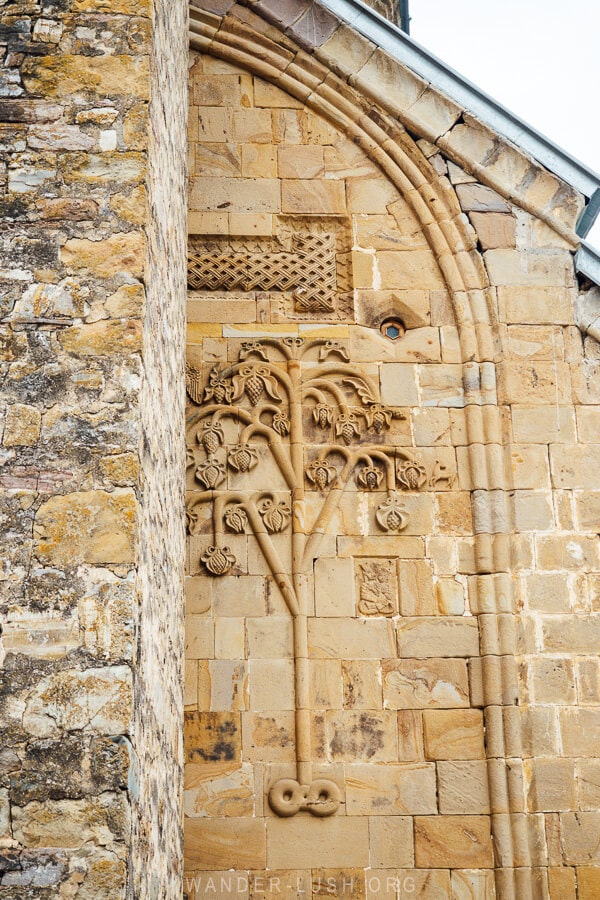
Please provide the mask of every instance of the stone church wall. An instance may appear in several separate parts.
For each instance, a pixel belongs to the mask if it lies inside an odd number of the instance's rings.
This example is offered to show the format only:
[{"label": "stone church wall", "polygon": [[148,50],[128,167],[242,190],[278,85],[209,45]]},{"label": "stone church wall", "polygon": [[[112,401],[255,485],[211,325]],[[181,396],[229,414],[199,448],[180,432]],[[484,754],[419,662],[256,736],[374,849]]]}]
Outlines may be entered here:
[{"label": "stone church wall", "polygon": [[[187,897],[328,894],[363,897],[595,898],[600,891],[598,848],[599,595],[598,344],[576,326],[579,286],[572,263],[582,197],[318,5],[308,2],[193,0],[191,21],[189,171],[188,423],[184,427],[185,163],[187,10],[181,1],[8,0],[0,5],[0,137],[4,154],[0,284],[2,497],[0,831],[0,898],[179,898],[182,893],[182,810],[185,814]],[[183,643],[184,435],[188,450],[187,639]]]},{"label": "stone church wall", "polygon": [[[319,893],[365,897],[568,897],[596,895],[597,798],[591,785],[597,715],[596,600],[599,567],[594,487],[597,344],[575,326],[574,226],[582,198],[366,42],[308,4],[272,11],[268,3],[255,3],[254,14],[235,6],[225,18],[193,12],[190,87],[188,363],[188,555],[186,654],[185,889],[195,898],[220,885],[224,896]],[[335,288],[328,294],[331,252],[335,251]],[[294,267],[299,258],[308,276],[303,283]]]}]

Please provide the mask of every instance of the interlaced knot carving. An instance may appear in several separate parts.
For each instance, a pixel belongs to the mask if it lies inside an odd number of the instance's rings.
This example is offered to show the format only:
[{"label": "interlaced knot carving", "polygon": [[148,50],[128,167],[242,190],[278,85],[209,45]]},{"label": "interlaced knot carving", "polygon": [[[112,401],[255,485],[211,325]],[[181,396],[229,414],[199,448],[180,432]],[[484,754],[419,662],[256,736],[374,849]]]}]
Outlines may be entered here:
[{"label": "interlaced knot carving", "polygon": [[313,235],[306,233],[292,235],[291,250],[266,253],[243,251],[214,251],[201,253],[191,248],[188,253],[188,287],[193,290],[272,290],[292,293],[297,312],[333,312],[337,284],[336,269],[335,238],[332,234]]}]

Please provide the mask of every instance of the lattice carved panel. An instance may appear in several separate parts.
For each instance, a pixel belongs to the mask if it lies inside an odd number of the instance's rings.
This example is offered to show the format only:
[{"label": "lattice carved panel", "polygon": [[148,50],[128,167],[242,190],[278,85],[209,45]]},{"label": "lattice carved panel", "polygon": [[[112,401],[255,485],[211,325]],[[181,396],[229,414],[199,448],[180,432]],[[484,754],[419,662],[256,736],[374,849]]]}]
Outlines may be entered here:
[{"label": "lattice carved panel", "polygon": [[281,298],[280,310],[284,317],[346,316],[351,287],[349,235],[340,223],[327,220],[312,222],[302,220],[292,223],[283,219],[277,223],[277,233],[270,238],[259,239],[243,238],[191,237],[188,249],[188,290],[207,292],[262,291]]}]

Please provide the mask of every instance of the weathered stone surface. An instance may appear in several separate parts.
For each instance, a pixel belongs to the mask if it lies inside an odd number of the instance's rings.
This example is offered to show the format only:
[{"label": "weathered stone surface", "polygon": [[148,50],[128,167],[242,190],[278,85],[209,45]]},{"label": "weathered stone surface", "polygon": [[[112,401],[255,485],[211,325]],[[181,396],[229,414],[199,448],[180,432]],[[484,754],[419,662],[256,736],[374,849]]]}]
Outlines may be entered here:
[{"label": "weathered stone surface", "polygon": [[35,550],[37,558],[51,565],[73,566],[83,562],[94,564],[132,564],[135,558],[134,534],[136,510],[135,496],[131,490],[120,490],[110,494],[103,491],[76,492],[52,498],[41,506],[36,516],[34,528]]},{"label": "weathered stone surface", "polygon": [[416,660],[410,659],[401,661],[389,660],[384,661],[382,669],[384,707],[395,709],[456,708],[470,705],[466,661],[458,659]]},{"label": "weathered stone surface", "polygon": [[493,857],[490,833],[490,818],[483,816],[439,816],[435,817],[416,817],[415,822],[415,857],[417,866],[425,867],[442,865],[454,868],[489,868],[493,866]]},{"label": "weathered stone surface", "polygon": [[115,56],[103,55],[93,57],[64,55],[60,56],[33,57],[25,60],[22,68],[23,82],[27,90],[50,98],[65,99],[75,94],[103,96],[112,96],[133,95],[147,100],[149,92],[148,57]]},{"label": "weathered stone surface", "polygon": [[66,242],[61,252],[62,261],[72,271],[86,270],[101,277],[109,277],[124,273],[136,278],[142,277],[144,271],[146,246],[143,236],[135,232],[113,235],[103,240],[94,240],[74,238]]},{"label": "weathered stone surface", "polygon": [[126,733],[131,724],[132,706],[131,671],[128,666],[117,666],[79,671],[66,670],[42,679],[28,698],[23,715],[23,722],[30,732],[39,737],[52,737],[62,730],[82,729],[100,734],[119,734]]}]

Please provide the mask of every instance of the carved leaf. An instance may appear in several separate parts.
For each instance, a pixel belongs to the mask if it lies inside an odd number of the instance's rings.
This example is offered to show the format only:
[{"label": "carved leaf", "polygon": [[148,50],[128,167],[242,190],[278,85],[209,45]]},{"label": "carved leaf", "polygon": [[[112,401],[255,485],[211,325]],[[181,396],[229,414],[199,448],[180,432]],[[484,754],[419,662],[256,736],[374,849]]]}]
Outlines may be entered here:
[{"label": "carved leaf", "polygon": [[343,383],[351,385],[355,389],[358,396],[364,405],[377,403],[378,398],[374,393],[372,388],[365,380],[358,376],[342,375],[341,380]]},{"label": "carved leaf", "polygon": [[189,364],[186,364],[186,390],[193,403],[200,405],[202,401],[202,388],[201,371]]}]

